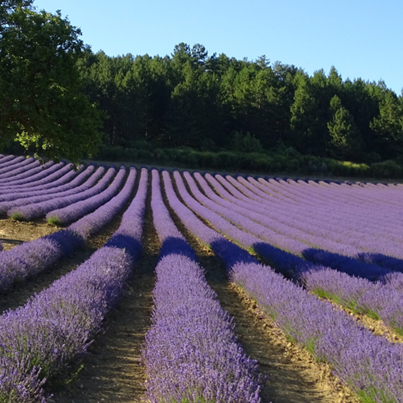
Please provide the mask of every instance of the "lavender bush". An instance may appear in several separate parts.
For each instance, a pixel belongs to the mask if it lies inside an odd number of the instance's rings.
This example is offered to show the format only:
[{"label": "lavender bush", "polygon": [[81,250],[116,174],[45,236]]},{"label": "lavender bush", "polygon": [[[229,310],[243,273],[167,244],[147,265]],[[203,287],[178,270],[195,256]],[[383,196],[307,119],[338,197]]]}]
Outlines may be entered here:
[{"label": "lavender bush", "polygon": [[1,187],[2,194],[10,193],[15,192],[26,192],[30,190],[42,189],[46,184],[49,189],[51,182],[57,179],[66,174],[66,172],[72,171],[73,166],[70,164],[65,165],[64,161],[47,168],[43,168],[42,171],[37,174],[20,181],[13,181]]},{"label": "lavender bush", "polygon": [[70,165],[67,165],[42,181],[47,183],[42,183],[32,188],[25,187],[18,189],[2,190],[0,198],[0,202],[13,201],[13,200],[26,198],[49,194],[52,192],[57,193],[72,187],[71,181],[84,171],[84,166],[79,166],[75,172]]},{"label": "lavender bush", "polygon": [[18,157],[12,160],[12,164],[9,165],[5,164],[8,166],[3,167],[3,165],[0,165],[0,175],[6,173],[24,166],[29,164],[33,161],[25,158],[21,156],[22,157]]},{"label": "lavender bush", "polygon": [[[305,252],[317,255],[317,254],[329,256],[329,261],[322,259],[311,259],[323,263],[327,263],[336,268],[352,275],[359,275],[363,278],[356,278],[325,267],[307,262],[300,258],[280,250],[270,245],[262,243],[256,243],[252,248],[284,274],[302,283],[310,290],[323,297],[331,299],[357,312],[364,313],[376,319],[381,318],[386,325],[401,333],[403,328],[402,301],[398,292],[388,290],[381,284],[376,286],[365,279],[379,279],[389,272],[377,266],[370,265],[347,257],[337,256],[338,259],[331,259],[334,255],[327,252],[314,249],[303,251],[305,257]],[[197,199],[207,205],[214,211],[220,211],[221,215],[235,222],[233,212],[229,213],[223,209],[219,209],[199,192],[188,172],[182,173],[186,179],[190,188]],[[211,198],[219,201],[206,185],[204,181],[197,174],[195,175],[203,189]],[[244,228],[248,228],[251,233],[258,234],[252,225],[244,225],[240,219],[237,223]],[[229,205],[228,210],[232,208],[228,202],[221,202],[222,205]],[[394,298],[388,298],[388,294],[395,296]],[[264,222],[264,216],[259,222]]]},{"label": "lavender bush", "polygon": [[378,280],[387,274],[391,272],[391,270],[375,265],[364,262],[359,260],[322,250],[314,249],[307,249],[303,251],[303,256],[307,259],[320,264],[348,273],[348,274],[357,276],[371,280]]},{"label": "lavender bush", "polygon": [[89,236],[95,233],[112,220],[128,200],[133,191],[136,174],[136,170],[132,168],[125,185],[121,192],[114,198],[92,213],[85,216],[67,228],[36,240],[19,245],[10,250],[0,254],[0,291],[4,292],[12,287],[16,282],[20,282],[36,275],[49,267],[62,257],[67,255],[80,246],[87,240]]},{"label": "lavender bush", "polygon": [[194,253],[174,224],[163,202],[159,185],[159,176],[157,171],[153,169],[152,196],[151,202],[155,226],[162,245],[159,263],[156,268],[157,280],[154,290],[154,302],[155,306],[152,318],[152,326],[146,336],[146,348],[142,351],[148,377],[147,388],[147,398],[152,402],[241,402],[260,402],[259,393],[259,378],[257,374],[257,363],[249,359],[238,344],[234,332],[234,326],[228,314],[220,307],[215,294],[207,284],[202,268],[196,263]]},{"label": "lavender bush", "polygon": [[12,164],[14,163],[13,160],[19,157],[16,157],[12,155],[4,156],[4,154],[0,160],[0,167],[3,167],[1,168],[8,166],[8,164]]},{"label": "lavender bush", "polygon": [[[348,385],[366,402],[403,402],[403,375],[400,367],[403,357],[403,346],[391,344],[384,339],[375,336],[369,331],[358,325],[352,318],[324,303],[273,271],[269,267],[258,264],[256,260],[246,252],[205,226],[200,220],[181,204],[168,184],[167,196],[172,207],[187,227],[213,249],[224,261],[234,282],[243,287],[295,342],[302,344],[318,358],[329,363],[338,377]],[[213,223],[209,214],[203,215],[202,209],[198,208],[198,214]],[[163,173],[164,182],[169,184],[170,179],[168,174]],[[178,190],[186,197],[185,190],[178,182]],[[228,248],[233,253],[228,253]]]},{"label": "lavender bush", "polygon": [[[52,210],[61,208],[66,206],[88,198],[100,193],[109,185],[116,173],[116,168],[112,165],[101,179],[100,175],[103,170],[99,170],[83,185],[75,189],[73,194],[61,197],[61,196],[37,203],[34,203],[9,209],[7,214],[11,217],[24,220],[30,220],[44,216],[48,212]],[[99,178],[99,182],[92,186]]]},{"label": "lavender bush", "polygon": [[69,205],[63,208],[54,210],[47,213],[46,218],[49,223],[60,225],[67,225],[75,221],[85,215],[93,211],[108,201],[118,193],[127,174],[126,167],[122,165],[113,181],[107,189],[96,195],[84,200]]},{"label": "lavender bush", "polygon": [[[113,219],[117,217],[116,216],[125,204],[130,198],[134,189],[137,172],[134,167],[130,167],[128,177],[124,186],[117,196],[116,196],[107,203],[100,207],[92,213],[85,215],[85,216],[69,226],[70,230],[75,232],[85,239],[89,239],[89,236],[97,232]],[[144,192],[144,189],[139,189]]]},{"label": "lavender bush", "polygon": [[[7,214],[12,209],[16,209],[21,206],[26,206],[32,204],[38,204],[42,202],[47,202],[51,199],[73,195],[79,192],[84,191],[92,187],[102,176],[105,171],[105,168],[101,166],[95,172],[95,166],[89,166],[86,170],[80,173],[69,183],[63,186],[63,190],[56,191],[55,188],[45,189],[36,194],[37,193],[31,190],[31,196],[19,198],[19,193],[13,193],[9,194],[11,200],[0,201],[0,215]],[[7,195],[3,196],[7,198]]]},{"label": "lavender bush", "polygon": [[[33,158],[27,158],[28,162],[25,166],[19,167],[15,167],[15,160],[11,163],[7,164],[7,169],[0,176],[0,187],[5,183],[22,178],[28,177],[28,173],[30,174],[38,172],[37,169],[39,167],[40,163]],[[50,163],[49,166],[54,164]]]},{"label": "lavender bush", "polygon": [[[47,169],[52,169],[52,173],[56,169],[60,169],[61,165],[55,164],[51,161],[44,164],[43,166],[39,164],[39,162],[35,160],[28,166],[33,168],[28,170],[26,166],[15,171],[11,174],[3,174],[0,180],[0,188],[8,187],[11,183],[12,186],[29,183],[29,182],[45,177],[48,173]],[[17,171],[19,173],[16,175]]]},{"label": "lavender bush", "polygon": [[[380,279],[391,271],[385,268],[336,253],[331,253],[328,250],[337,250],[340,252],[357,256],[358,250],[342,244],[337,244],[327,241],[315,241],[327,250],[321,250],[305,247],[300,243],[293,242],[293,238],[299,231],[291,228],[288,231],[285,226],[277,224],[275,220],[268,220],[264,216],[252,213],[257,209],[249,203],[249,211],[247,208],[248,203],[244,202],[242,208],[238,206],[240,202],[231,204],[225,201],[221,201],[220,204],[226,207],[228,211],[218,208],[209,202],[209,207],[234,222],[254,235],[258,235],[263,239],[268,241],[272,244],[297,254],[301,254],[306,258],[320,264],[329,266],[352,275],[359,276],[373,280]],[[240,212],[243,216],[253,218],[255,221],[272,228],[277,232],[272,233],[271,237],[267,237],[268,231],[263,232],[267,236],[262,236],[262,231],[257,224],[253,224],[238,216],[236,221],[234,212]],[[196,175],[196,177],[208,196],[219,203],[219,198],[213,195],[200,176]],[[233,201],[235,199],[226,192],[217,184],[215,180],[209,177],[210,182],[214,185],[218,192],[228,199]],[[184,173],[193,192],[199,201],[202,201],[206,204],[205,198],[198,193],[196,188],[190,184],[190,174]],[[387,265],[398,270],[400,260],[386,257],[382,254],[378,261],[382,259],[394,262]],[[289,236],[285,238],[281,234],[286,234]],[[265,215],[270,216],[270,211]],[[304,239],[312,239],[305,236]],[[263,248],[259,249],[263,254]],[[231,185],[227,185],[230,190]],[[232,189],[234,194],[237,192]]]},{"label": "lavender bush", "polygon": [[[14,311],[9,311],[0,318],[0,381],[0,400],[20,403],[45,402],[43,387],[47,380],[59,374],[71,360],[83,354],[87,349],[93,336],[98,332],[105,314],[115,305],[121,294],[125,283],[141,251],[142,222],[145,206],[146,188],[142,186],[125,214],[130,219],[130,227],[126,226],[126,220],[104,247],[95,252],[90,259],[76,269],[55,282],[47,289],[35,296],[24,306]],[[126,238],[122,243],[121,234],[123,230]],[[137,220],[131,220],[134,215]]]}]

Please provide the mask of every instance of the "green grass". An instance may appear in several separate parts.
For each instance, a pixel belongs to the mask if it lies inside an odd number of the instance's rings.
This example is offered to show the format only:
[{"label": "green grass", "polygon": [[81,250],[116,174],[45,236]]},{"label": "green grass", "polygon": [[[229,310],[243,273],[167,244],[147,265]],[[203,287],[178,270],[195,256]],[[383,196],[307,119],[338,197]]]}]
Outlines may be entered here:
[{"label": "green grass", "polygon": [[55,226],[59,226],[58,227],[63,225],[62,221],[59,218],[55,216],[52,216],[47,219],[47,221],[48,223]]},{"label": "green grass", "polygon": [[20,212],[16,212],[11,215],[11,219],[13,219],[19,221],[26,221],[26,217],[22,214]]}]

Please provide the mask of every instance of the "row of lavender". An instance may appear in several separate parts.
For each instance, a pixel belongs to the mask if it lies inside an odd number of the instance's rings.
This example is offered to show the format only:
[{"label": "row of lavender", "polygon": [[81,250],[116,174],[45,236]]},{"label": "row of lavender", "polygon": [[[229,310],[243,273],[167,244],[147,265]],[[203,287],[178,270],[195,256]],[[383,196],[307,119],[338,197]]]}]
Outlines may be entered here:
[{"label": "row of lavender", "polygon": [[110,201],[106,203],[91,214],[86,214],[78,209],[76,214],[83,217],[65,229],[39,239],[19,245],[8,251],[4,251],[0,253],[0,291],[5,291],[11,288],[16,282],[20,282],[34,276],[40,272],[45,270],[62,257],[67,255],[84,243],[91,235],[98,231],[110,221],[112,220],[118,210],[125,204],[132,193],[134,188],[136,176],[136,172],[135,168],[131,168],[124,186],[118,195]]},{"label": "row of lavender", "polygon": [[[159,373],[148,385],[150,397],[154,401],[167,401],[168,396],[177,397],[180,402],[185,395],[191,402],[204,398],[206,402],[234,402],[243,401],[258,402],[260,388],[256,362],[247,358],[237,343],[233,331],[233,322],[219,305],[215,295],[205,281],[202,270],[195,261],[194,253],[175,228],[167,210],[162,208],[163,203],[159,189],[158,174],[154,172],[154,186],[153,211],[163,244],[160,263],[156,269],[161,284],[159,298],[162,303],[157,305],[154,317],[155,326],[148,336],[148,350],[144,354],[144,361],[153,364],[147,366],[149,371]],[[49,289],[32,298],[24,307],[8,312],[0,318],[0,340],[2,344],[0,382],[1,398],[19,402],[45,401],[43,388],[47,380],[62,371],[66,364],[86,350],[88,341],[98,328],[105,314],[113,305],[121,291],[125,279],[138,255],[141,225],[148,177],[143,171],[138,193],[132,205],[136,205],[136,199],[140,197],[140,215],[133,206],[123,215],[122,225],[107,244],[93,255],[91,259],[69,274],[53,284]],[[65,230],[23,245],[0,255],[4,268],[8,268],[13,259],[20,280],[48,266],[86,240],[88,236],[110,220],[122,206],[133,190],[135,173],[133,168],[123,190],[113,199]],[[172,267],[176,267],[184,282],[179,289],[176,277],[169,288],[177,294],[171,296],[171,303],[176,300],[176,308],[164,300],[171,292],[162,285],[172,277]],[[185,341],[179,325],[171,330],[171,337],[167,338],[166,326],[178,313],[183,314],[187,312],[182,324],[183,331],[190,330]],[[163,357],[166,364],[165,369],[175,373],[176,378],[166,378],[159,357]],[[161,350],[161,340],[171,352],[171,356],[166,350]],[[184,357],[183,352],[187,345],[189,355]],[[189,320],[193,321],[195,326],[189,328]],[[178,387],[178,379],[182,380],[182,387]],[[166,324],[161,323],[161,314]],[[187,293],[188,299],[182,300]]]},{"label": "row of lavender", "polygon": [[[403,330],[403,299],[400,291],[403,289],[403,275],[399,273],[393,273],[390,269],[402,271],[403,261],[380,254],[360,253],[356,250],[355,259],[311,248],[303,251],[304,257],[317,263],[326,265],[338,270],[311,270],[306,271],[302,277],[307,287],[321,295],[329,297],[344,305],[356,311],[366,313],[375,318],[381,317],[387,325],[401,334]],[[378,203],[377,211],[387,216],[389,211],[382,210],[382,204]],[[339,232],[335,221],[332,227],[334,231],[327,230],[332,234]],[[363,278],[352,278],[340,271]],[[375,285],[366,279],[379,280]],[[343,217],[339,210],[339,221],[344,222]],[[344,243],[352,243],[350,238],[346,237]],[[387,270],[375,265],[387,266]],[[336,196],[331,194],[327,197],[333,198]],[[305,205],[303,198],[298,199]],[[319,188],[319,184],[315,184],[315,188]],[[325,236],[328,232],[324,232],[321,236]],[[317,210],[320,215],[321,211],[319,207]],[[324,191],[321,199],[324,201]],[[301,188],[308,188],[306,184]],[[384,196],[390,194],[384,192]]]},{"label": "row of lavender", "polygon": [[[323,233],[316,237],[316,243],[326,250],[326,253],[322,252],[318,253],[318,250],[313,248],[307,248],[308,242],[304,244],[295,239],[304,232],[298,229],[296,224],[292,224],[285,226],[282,222],[279,226],[278,221],[286,220],[289,212],[281,206],[271,206],[271,209],[267,211],[266,215],[270,216],[272,225],[276,232],[282,234],[286,231],[289,238],[288,248],[281,245],[277,245],[296,254],[302,253],[306,258],[349,271],[356,272],[369,277],[374,277],[385,274],[386,270],[381,270],[377,265],[371,266],[363,263],[356,259],[352,259],[342,255],[328,252],[328,251],[338,247],[340,253],[349,254],[359,259],[366,260],[371,259],[370,263],[375,263],[388,268],[402,271],[402,260],[380,254],[372,253],[358,253],[357,249],[346,245],[349,241],[349,237],[343,246],[327,239],[326,237],[327,232]],[[247,194],[251,199],[258,197],[232,178],[227,179],[232,182],[231,184],[219,177],[218,178],[238,199],[232,197],[231,201],[235,203],[239,203],[239,197],[251,201],[244,195]],[[255,205],[252,200],[252,210],[262,213],[262,208]],[[332,232],[329,227],[328,231],[330,238],[337,230],[336,223]],[[240,190],[244,191],[245,194],[240,193],[232,184],[236,185]],[[278,243],[277,239],[273,238],[272,244]],[[317,225],[318,229],[320,225],[320,220]],[[264,204],[264,199],[259,200]]]},{"label": "row of lavender", "polygon": [[[403,379],[400,366],[403,358],[403,345],[391,344],[385,339],[375,336],[368,330],[358,325],[354,319],[324,303],[275,272],[268,266],[261,265],[249,254],[224,238],[201,222],[178,200],[172,186],[168,173],[164,173],[165,186],[171,205],[191,232],[212,248],[215,253],[222,257],[234,282],[243,287],[294,341],[305,346],[319,359],[329,363],[337,375],[353,389],[363,400],[377,402],[403,402]],[[203,206],[190,196],[179,173],[175,171],[174,176],[180,196],[189,207],[229,238],[246,248],[266,247],[270,250],[271,246],[238,228],[211,210]],[[279,255],[279,263],[284,256]]]},{"label": "row of lavender", "polygon": [[[88,348],[91,339],[98,331],[105,314],[112,308],[122,293],[124,284],[140,254],[142,227],[147,191],[147,171],[143,169],[137,194],[123,216],[121,225],[107,243],[76,269],[53,283],[49,288],[34,296],[23,306],[14,311],[8,311],[0,317],[0,397],[1,401],[26,402],[46,402],[44,388],[46,381],[63,371],[67,363],[79,356]],[[70,239],[83,240],[89,233],[98,230],[115,216],[132,194],[136,170],[132,169],[124,189],[110,201],[66,230],[59,231],[57,238],[46,237],[36,243],[46,241],[53,247],[71,246]],[[48,256],[52,255],[53,251],[44,251]]]},{"label": "row of lavender", "polygon": [[[280,226],[276,220],[276,216],[273,216],[268,222],[267,217],[264,219],[266,227],[275,229],[268,235],[267,229],[265,229],[265,235],[259,234],[262,239],[271,243],[271,244],[278,245],[284,249],[293,251],[295,253],[304,253],[304,255],[314,261],[328,265],[339,269],[343,269],[348,272],[354,274],[358,273],[371,278],[376,275],[384,275],[385,271],[379,271],[379,267],[360,264],[357,261],[345,258],[313,249],[306,249],[306,245],[294,239],[297,233],[304,233],[291,226],[286,226],[281,223]],[[265,200],[261,197],[262,193],[260,189],[258,189],[258,200],[254,200],[253,196],[257,197],[247,188],[240,184],[232,178],[228,178],[233,184],[226,183],[223,177],[217,176],[227,186],[232,186],[232,191],[235,196],[238,196],[238,200],[234,202],[237,203],[238,213],[240,208],[244,207],[243,211],[239,212],[244,215],[249,214],[249,218],[256,220],[256,214],[252,215],[250,211],[251,203],[251,199],[241,200],[246,197],[231,185],[237,185],[241,186],[240,190],[243,190],[248,196],[252,196],[252,207],[257,213],[262,213],[262,200],[264,205]],[[65,198],[61,201],[60,192],[58,195],[59,197],[54,200],[34,204],[25,208],[26,217],[34,218],[32,214],[39,214],[43,204],[49,207],[49,203],[60,207],[61,205],[73,202],[81,198],[88,197],[97,191],[90,189],[88,194],[83,187],[79,187],[78,191],[83,192],[76,196],[76,199],[72,200]],[[84,206],[80,209],[74,208],[74,204],[73,207],[67,207],[67,209],[59,209],[55,212],[48,213],[49,221],[67,224],[70,217],[70,222],[75,219],[77,219],[77,212],[85,211]],[[331,249],[352,254],[356,254],[356,249],[345,245],[341,245],[331,241],[327,241],[325,246],[327,250]],[[96,195],[89,199],[95,203],[95,205],[91,207],[91,202],[87,203],[85,202],[77,203],[80,205],[86,205],[87,211],[93,209],[100,200]],[[395,269],[402,263],[395,258],[394,260],[390,258],[387,261],[388,265]],[[316,243],[320,243],[323,237],[311,236],[310,242]],[[228,193],[224,196],[232,202],[234,201],[234,197]],[[25,216],[19,211],[15,211],[14,207],[14,213],[18,216]],[[107,193],[113,193],[113,190],[108,189],[105,196],[106,200],[108,197]],[[102,189],[103,183],[98,183],[98,189]],[[287,214],[280,214],[279,217],[287,217]],[[215,179],[206,177],[210,182]],[[93,178],[93,183],[99,178]],[[217,188],[217,182],[212,184]],[[48,199],[48,195],[41,197]],[[279,236],[279,232],[282,232],[283,236]],[[371,255],[371,259],[374,260],[374,255]],[[242,177],[240,181],[246,182]],[[244,206],[238,204],[243,202]],[[258,220],[261,224],[262,219]],[[286,192],[291,193],[288,189]],[[34,201],[32,198],[28,200]],[[29,214],[29,210],[31,211],[31,215]],[[384,256],[382,260],[386,260]],[[87,184],[87,187],[92,184]],[[365,255],[368,259],[368,254]],[[251,181],[253,179],[247,178]],[[221,189],[221,196],[223,191]],[[274,182],[271,179],[270,182]],[[277,188],[279,185],[277,182]],[[66,195],[63,192],[62,195]],[[56,188],[56,190],[61,190]],[[234,191],[239,193],[234,193]]]},{"label": "row of lavender", "polygon": [[[395,244],[393,248],[393,240],[399,243],[403,240],[401,233],[393,229],[394,224],[385,225],[385,220],[382,226],[373,227],[370,222],[371,218],[378,216],[382,205],[373,205],[373,212],[367,212],[368,219],[364,221],[357,221],[357,217],[360,213],[357,208],[352,215],[349,204],[343,209],[337,209],[334,205],[335,195],[329,192],[326,200],[325,191],[320,198],[315,186],[301,183],[300,186],[280,185],[274,186],[273,181],[268,182],[261,179],[257,181],[252,178],[235,180],[234,178],[217,175],[216,178],[238,199],[252,203],[253,207],[259,208],[266,207],[268,216],[273,220],[277,231],[303,243],[345,255],[356,257],[361,253],[367,251],[371,252],[394,253],[399,257],[399,249]],[[311,206],[309,201],[305,198],[303,192],[311,193],[310,198],[316,201],[316,205]],[[391,245],[381,245],[373,240],[375,239],[382,240],[385,236]],[[290,197],[289,187],[299,189],[299,194]],[[390,212],[390,209],[384,208],[384,221]],[[300,252],[296,248],[293,252]],[[350,200],[346,199],[345,204]],[[336,213],[335,217],[330,216]]]},{"label": "row of lavender", "polygon": [[234,332],[234,325],[230,317],[220,306],[215,293],[207,284],[203,269],[198,265],[194,252],[174,224],[162,199],[158,171],[152,170],[152,194],[151,205],[155,227],[161,244],[160,258],[156,270],[157,279],[154,291],[154,309],[152,319],[152,327],[146,335],[146,346],[143,353],[143,359],[148,377],[147,388],[147,397],[152,402],[234,402],[260,402],[259,394],[260,386],[256,362],[249,359],[238,344]]},{"label": "row of lavender", "polygon": [[[207,243],[215,250],[215,252],[225,259],[229,267],[235,267],[237,263],[244,262],[247,266],[245,267],[249,270],[253,267],[249,265],[254,262],[250,255],[244,252],[230,243],[225,241],[216,234],[212,235],[210,234],[211,237],[210,242],[206,242],[206,237],[203,241]],[[231,238],[236,240],[239,244],[252,250],[256,248],[257,245],[261,245],[263,249],[271,251],[275,250],[277,252],[279,251],[274,248],[270,248],[270,245],[263,243],[260,239],[241,231],[237,229],[239,231],[237,234],[232,230],[236,228],[230,226],[231,230],[226,232]],[[399,400],[386,400],[395,394],[396,396],[396,391],[399,391],[399,378],[395,376],[395,385],[392,381],[392,386],[390,391],[382,397],[382,388],[385,388],[384,381],[382,384],[382,377],[380,377],[380,388],[379,385],[379,378],[373,382],[378,386],[377,390],[368,389],[364,384],[364,392],[362,392],[373,399],[373,401],[401,401]],[[215,215],[212,220],[214,224],[220,226],[221,223],[225,227],[224,221],[219,221]],[[180,175],[176,173],[175,176],[179,184],[181,180]],[[124,242],[125,238],[124,234],[120,234],[120,242]],[[389,371],[389,376],[391,376],[390,371],[391,367],[390,365],[385,368]],[[195,208],[195,204],[189,199],[187,203],[193,204],[193,208]],[[370,362],[371,365],[379,363],[375,360]],[[301,342],[294,334],[294,340]],[[308,347],[312,347],[311,343],[305,343]],[[316,332],[320,332],[323,331],[323,327]],[[199,224],[199,230],[203,230],[201,226]],[[279,255],[282,259],[286,255]],[[247,282],[249,278],[248,276],[244,281]],[[368,376],[369,378],[372,376],[370,372]],[[165,185],[169,188],[169,183]],[[248,271],[244,271],[245,276]],[[352,384],[356,389],[356,384]],[[184,184],[182,182],[181,187],[182,185],[184,189]],[[278,315],[277,311],[274,316]],[[363,380],[366,381],[365,375]],[[364,352],[368,354],[368,350]],[[339,337],[336,331],[336,336]],[[182,212],[185,216],[187,214]],[[206,235],[208,232],[206,228],[206,230]],[[182,205],[182,211],[184,208]],[[161,274],[161,275],[163,279],[163,275]],[[297,331],[297,336],[299,333]],[[183,196],[181,192],[182,198]],[[363,352],[363,356],[365,355]],[[174,197],[173,195],[170,196]],[[401,387],[400,390],[401,393]]]},{"label": "row of lavender", "polygon": [[[226,313],[221,309],[214,294],[203,279],[203,271],[195,261],[195,256],[182,237],[172,240],[165,237],[161,254],[162,260],[156,269],[160,277],[172,277],[168,270],[172,258],[181,264],[182,274],[188,274],[189,280],[182,284],[181,294],[188,292],[189,300],[177,306],[176,314],[189,308],[188,319],[206,320],[204,327],[196,326],[187,339],[187,343],[181,343],[182,347],[193,341],[191,349],[199,347],[197,353],[187,357],[187,372],[179,361],[172,367],[173,362],[166,359],[171,370],[176,367],[176,374],[188,388],[189,399],[197,400],[202,397],[209,401],[233,402],[240,401],[259,401],[259,378],[256,363],[248,359],[237,344],[233,331],[233,323]],[[87,347],[78,341],[90,338],[91,329],[98,326],[103,315],[102,308],[94,313],[94,306],[98,306],[107,290],[95,295],[92,289],[86,295],[96,300],[92,304],[80,294],[77,307],[71,306],[67,310],[80,311],[82,302],[89,309],[76,321],[71,312],[61,312],[61,319],[66,327],[66,320],[71,319],[71,326],[62,338],[66,344],[61,345],[58,323],[52,330],[46,328],[46,324],[55,319],[55,305],[64,304],[69,300],[77,278],[71,273],[69,282],[64,278],[33,299],[32,307],[29,303],[15,312],[8,313],[6,326],[17,335],[13,346],[9,336],[5,335],[5,353],[8,358],[10,350],[15,351],[15,357],[6,363],[9,372],[4,372],[3,396],[21,401],[43,401],[43,387],[47,377],[51,377],[63,369],[65,364]],[[110,208],[120,208],[124,202],[124,194],[129,195],[133,189],[135,172],[133,168],[124,189],[111,201],[91,214],[86,216],[65,230],[23,245],[1,255],[5,267],[10,267],[10,259],[16,262],[8,287],[15,281],[30,276],[47,267],[87,239],[89,235],[99,228],[102,221],[109,220],[115,215]],[[110,264],[107,259],[109,250],[104,257],[99,250],[87,263],[79,267],[75,272],[83,281],[83,287],[88,287],[89,281],[85,281],[88,274],[94,280],[95,265],[100,266],[101,259],[105,259],[109,272]],[[126,252],[132,250],[133,239],[123,231],[118,231],[106,246],[129,246]],[[164,377],[160,370],[160,377],[155,377],[153,393],[162,396],[158,401],[166,401],[166,392],[159,381]],[[164,341],[169,340],[171,347],[175,348],[175,341],[183,340],[183,333],[177,333],[178,327],[168,339],[165,334],[159,335]],[[159,224],[159,229],[175,232],[173,223],[167,228],[167,210],[160,209],[165,221]],[[151,358],[156,351],[162,353],[157,343],[152,343],[148,351]],[[42,348],[35,342],[29,342],[31,333],[38,333]],[[199,289],[198,298],[187,290],[191,284]],[[158,216],[158,201],[163,201],[156,196],[153,200],[154,212]],[[210,345],[206,349],[206,338],[209,334],[211,338]],[[183,390],[170,380],[178,392],[183,394]],[[21,342],[24,333],[28,343],[28,347]],[[78,327],[81,332],[74,333],[70,330]],[[116,264],[122,266],[122,259],[117,259]],[[154,366],[161,363],[153,357]],[[86,319],[86,332],[81,328]],[[54,345],[54,352],[49,351],[50,344]],[[182,326],[190,327],[185,319]],[[44,303],[36,302],[42,298],[46,299]],[[205,299],[204,304],[200,304],[200,298]],[[61,288],[61,296],[55,296]],[[18,327],[19,333],[14,331],[14,327]],[[18,365],[26,359],[25,365]],[[151,395],[151,381],[148,385]],[[209,308],[209,316],[204,308]],[[161,331],[161,321],[157,323]],[[132,219],[130,225],[136,226]],[[165,320],[168,313],[165,308]],[[21,277],[15,278],[17,272]]]},{"label": "row of lavender", "polygon": [[[210,175],[205,175],[221,197],[217,196],[200,174],[195,174],[196,180],[208,198],[201,193],[189,173],[184,172],[184,177],[197,200],[214,211],[252,234],[273,245],[279,245],[286,250],[291,250],[295,253],[299,252],[316,263],[313,264],[276,248],[252,239],[241,241],[241,244],[258,253],[265,258],[279,270],[298,281],[302,281],[308,289],[318,294],[332,299],[341,304],[358,312],[367,314],[372,317],[380,318],[391,328],[401,334],[403,333],[403,297],[401,293],[403,282],[403,273],[395,273],[378,266],[316,249],[307,249],[307,246],[297,241],[275,231],[277,225],[265,215],[262,207],[255,207],[252,200],[249,204],[244,201],[237,199],[223,188],[219,182]],[[227,188],[237,195],[237,190],[232,187],[230,183],[226,183]],[[338,270],[331,270],[320,265],[322,263]],[[379,279],[377,283],[373,283],[367,279]],[[365,277],[360,279],[355,277],[351,278],[351,275]]]},{"label": "row of lavender", "polygon": [[[75,172],[72,165],[63,163],[56,164],[50,163],[38,167],[39,163],[35,161],[31,164],[36,166],[29,170],[26,165],[18,169],[8,166],[4,168],[7,172],[0,175],[0,215],[8,215],[17,219],[30,220],[46,216],[50,223],[62,225],[67,225],[81,217],[85,214],[92,211],[107,201],[119,191],[127,174],[127,169],[123,165],[118,171],[113,165],[108,169],[101,165],[98,169],[92,164],[85,169],[82,165]],[[15,168],[24,162],[13,164]],[[4,165],[9,165],[9,161]],[[24,170],[21,174],[20,169]]]},{"label": "row of lavender", "polygon": [[[245,193],[245,187],[253,191],[247,195],[271,206],[277,213],[282,212],[288,215],[281,220],[286,220],[292,227],[302,231],[302,235],[308,233],[319,238],[326,234],[326,238],[335,242],[352,246],[348,253],[354,257],[360,253],[367,251],[374,253],[378,251],[401,257],[399,245],[403,239],[400,228],[402,223],[398,207],[393,207],[378,200],[372,200],[369,192],[367,201],[362,200],[358,206],[352,205],[350,201],[354,201],[355,189],[350,189],[350,194],[344,194],[345,190],[341,187],[334,189],[331,185],[314,183],[310,184],[300,181],[298,185],[293,181],[281,183],[272,180],[268,181],[261,179],[257,181],[252,178],[244,179],[240,177],[238,182],[232,178],[226,178]],[[402,190],[397,192],[387,188],[381,193],[386,201],[393,197],[393,193],[402,194]],[[283,196],[281,203],[277,202],[273,203],[276,197],[267,195],[270,191],[277,197]],[[329,249],[328,244],[322,247]]]}]

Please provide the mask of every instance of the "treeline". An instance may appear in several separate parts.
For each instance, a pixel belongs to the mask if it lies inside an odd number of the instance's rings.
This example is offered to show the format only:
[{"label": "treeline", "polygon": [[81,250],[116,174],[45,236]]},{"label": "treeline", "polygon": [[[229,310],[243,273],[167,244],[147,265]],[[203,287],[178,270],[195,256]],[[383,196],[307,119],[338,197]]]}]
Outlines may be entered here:
[{"label": "treeline", "polygon": [[79,69],[84,82],[84,90],[92,102],[96,102],[104,115],[105,146],[136,148],[140,140],[160,149],[186,146],[199,151],[219,151],[230,150],[248,152],[261,152],[286,149],[292,153],[369,163],[392,159],[399,161],[403,150],[403,98],[387,88],[384,82],[366,82],[361,79],[343,80],[334,67],[327,75],[322,69],[310,76],[300,68],[278,62],[272,64],[264,55],[254,61],[232,59],[224,54],[210,56],[202,45],[189,46],[181,42],[169,57],[131,56],[109,57],[103,52],[93,54],[88,48],[79,62]]}]

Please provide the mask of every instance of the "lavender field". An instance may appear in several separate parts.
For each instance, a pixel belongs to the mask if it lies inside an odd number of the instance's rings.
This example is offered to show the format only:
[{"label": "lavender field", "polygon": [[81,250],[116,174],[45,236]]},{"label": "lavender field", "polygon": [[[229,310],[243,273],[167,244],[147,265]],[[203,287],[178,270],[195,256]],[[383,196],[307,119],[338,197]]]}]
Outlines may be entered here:
[{"label": "lavender field", "polygon": [[68,162],[40,164],[35,159],[0,155],[0,284],[2,313],[0,317],[0,402],[151,402],[156,403],[227,402],[328,402],[403,403],[403,185],[241,176],[97,165],[80,166],[76,171]]}]

